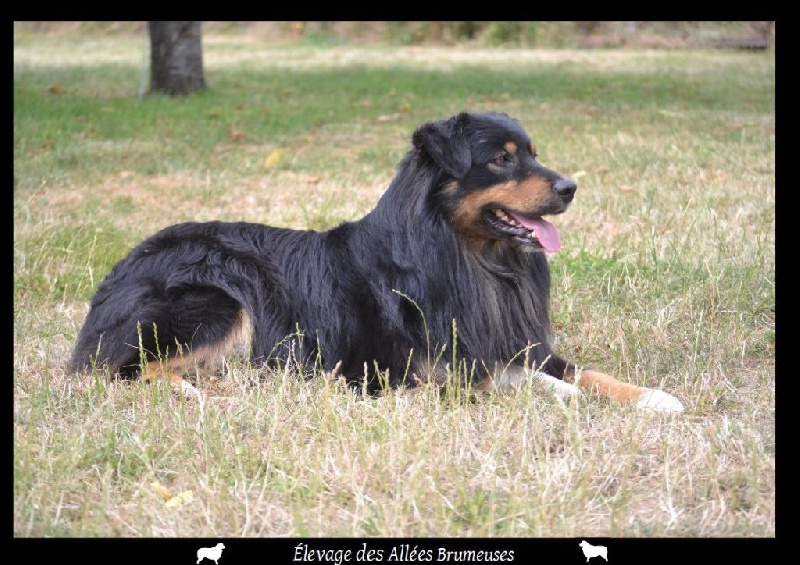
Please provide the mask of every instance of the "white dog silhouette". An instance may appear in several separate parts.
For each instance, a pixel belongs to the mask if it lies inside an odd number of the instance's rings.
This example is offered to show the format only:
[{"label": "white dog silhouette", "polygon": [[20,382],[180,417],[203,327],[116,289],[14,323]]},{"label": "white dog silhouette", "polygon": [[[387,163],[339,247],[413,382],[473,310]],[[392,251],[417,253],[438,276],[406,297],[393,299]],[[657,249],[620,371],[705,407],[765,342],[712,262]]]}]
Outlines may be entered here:
[{"label": "white dog silhouette", "polygon": [[586,558],[587,563],[592,557],[601,557],[608,562],[607,553],[607,548],[604,546],[594,546],[583,540],[579,544]]},{"label": "white dog silhouette", "polygon": [[222,551],[225,547],[223,543],[219,543],[213,547],[206,547],[200,548],[197,552],[197,565],[205,558],[214,561],[216,565],[222,554]]}]

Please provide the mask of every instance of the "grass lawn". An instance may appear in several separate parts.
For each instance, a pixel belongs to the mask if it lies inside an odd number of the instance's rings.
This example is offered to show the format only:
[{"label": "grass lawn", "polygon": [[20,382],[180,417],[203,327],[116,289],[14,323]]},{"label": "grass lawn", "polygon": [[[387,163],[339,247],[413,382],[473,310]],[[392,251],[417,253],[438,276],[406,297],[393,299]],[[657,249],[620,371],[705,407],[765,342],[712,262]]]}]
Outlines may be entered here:
[{"label": "grass lawn", "polygon": [[[14,536],[490,536],[773,537],[775,528],[775,52],[479,49],[423,47],[322,47],[276,44],[224,35],[203,40],[208,90],[188,98],[136,97],[141,72],[142,38],[16,35],[14,48]],[[367,213],[387,186],[416,126],[464,110],[508,112],[529,130],[543,163],[577,180],[580,187],[570,211],[556,219],[564,247],[552,257],[554,325],[559,352],[631,382],[665,389],[681,398],[688,410],[675,419],[649,415],[584,396],[565,404],[533,388],[515,396],[485,396],[472,403],[425,393],[366,399],[320,379],[306,382],[290,371],[275,374],[233,358],[219,378],[201,382],[210,394],[205,402],[185,401],[160,384],[114,383],[66,372],[66,361],[93,291],[115,262],[144,237],[169,224],[189,220],[246,220],[296,228],[325,229]]]}]

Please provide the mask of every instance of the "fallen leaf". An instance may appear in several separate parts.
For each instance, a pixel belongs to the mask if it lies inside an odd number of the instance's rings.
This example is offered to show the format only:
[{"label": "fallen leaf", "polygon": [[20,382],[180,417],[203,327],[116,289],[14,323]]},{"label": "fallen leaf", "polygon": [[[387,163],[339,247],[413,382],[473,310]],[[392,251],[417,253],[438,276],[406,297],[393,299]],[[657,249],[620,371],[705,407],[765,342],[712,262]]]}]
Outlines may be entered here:
[{"label": "fallen leaf", "polygon": [[265,168],[271,168],[276,166],[279,162],[283,154],[283,150],[279,149],[275,149],[265,158],[264,163]]},{"label": "fallen leaf", "polygon": [[192,501],[194,496],[192,490],[186,490],[175,496],[165,502],[165,507],[169,508],[173,508],[181,506],[188,503]]},{"label": "fallen leaf", "polygon": [[167,501],[174,497],[169,489],[161,483],[157,481],[150,483],[150,486],[163,498]]},{"label": "fallen leaf", "polygon": [[228,129],[230,140],[236,142],[241,140],[245,138],[246,134],[240,131],[235,129],[230,125],[227,126]]}]

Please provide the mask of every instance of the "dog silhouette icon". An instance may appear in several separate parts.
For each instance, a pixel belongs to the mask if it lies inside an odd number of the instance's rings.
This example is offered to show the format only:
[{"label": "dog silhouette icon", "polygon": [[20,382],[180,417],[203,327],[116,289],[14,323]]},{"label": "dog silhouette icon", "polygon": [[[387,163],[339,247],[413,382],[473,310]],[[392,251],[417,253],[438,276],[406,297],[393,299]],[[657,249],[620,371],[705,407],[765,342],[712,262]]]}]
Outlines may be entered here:
[{"label": "dog silhouette icon", "polygon": [[222,552],[225,547],[224,543],[219,543],[215,546],[211,547],[203,547],[197,550],[197,559],[196,563],[199,564],[203,559],[207,559],[212,561],[216,564],[218,564],[218,560],[221,558]]},{"label": "dog silhouette icon", "polygon": [[602,557],[606,561],[608,561],[607,554],[607,547],[598,545],[596,546],[591,544],[584,540],[579,543],[587,562],[594,557]]}]

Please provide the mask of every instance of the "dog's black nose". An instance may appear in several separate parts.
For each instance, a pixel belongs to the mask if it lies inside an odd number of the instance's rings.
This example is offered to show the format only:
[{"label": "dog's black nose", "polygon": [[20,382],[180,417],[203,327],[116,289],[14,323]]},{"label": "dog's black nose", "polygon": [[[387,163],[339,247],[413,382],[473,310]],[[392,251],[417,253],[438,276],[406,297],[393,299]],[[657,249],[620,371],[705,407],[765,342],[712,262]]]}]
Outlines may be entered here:
[{"label": "dog's black nose", "polygon": [[564,178],[560,178],[554,182],[552,187],[555,192],[560,196],[564,198],[572,197],[577,189],[577,185],[574,181]]}]

